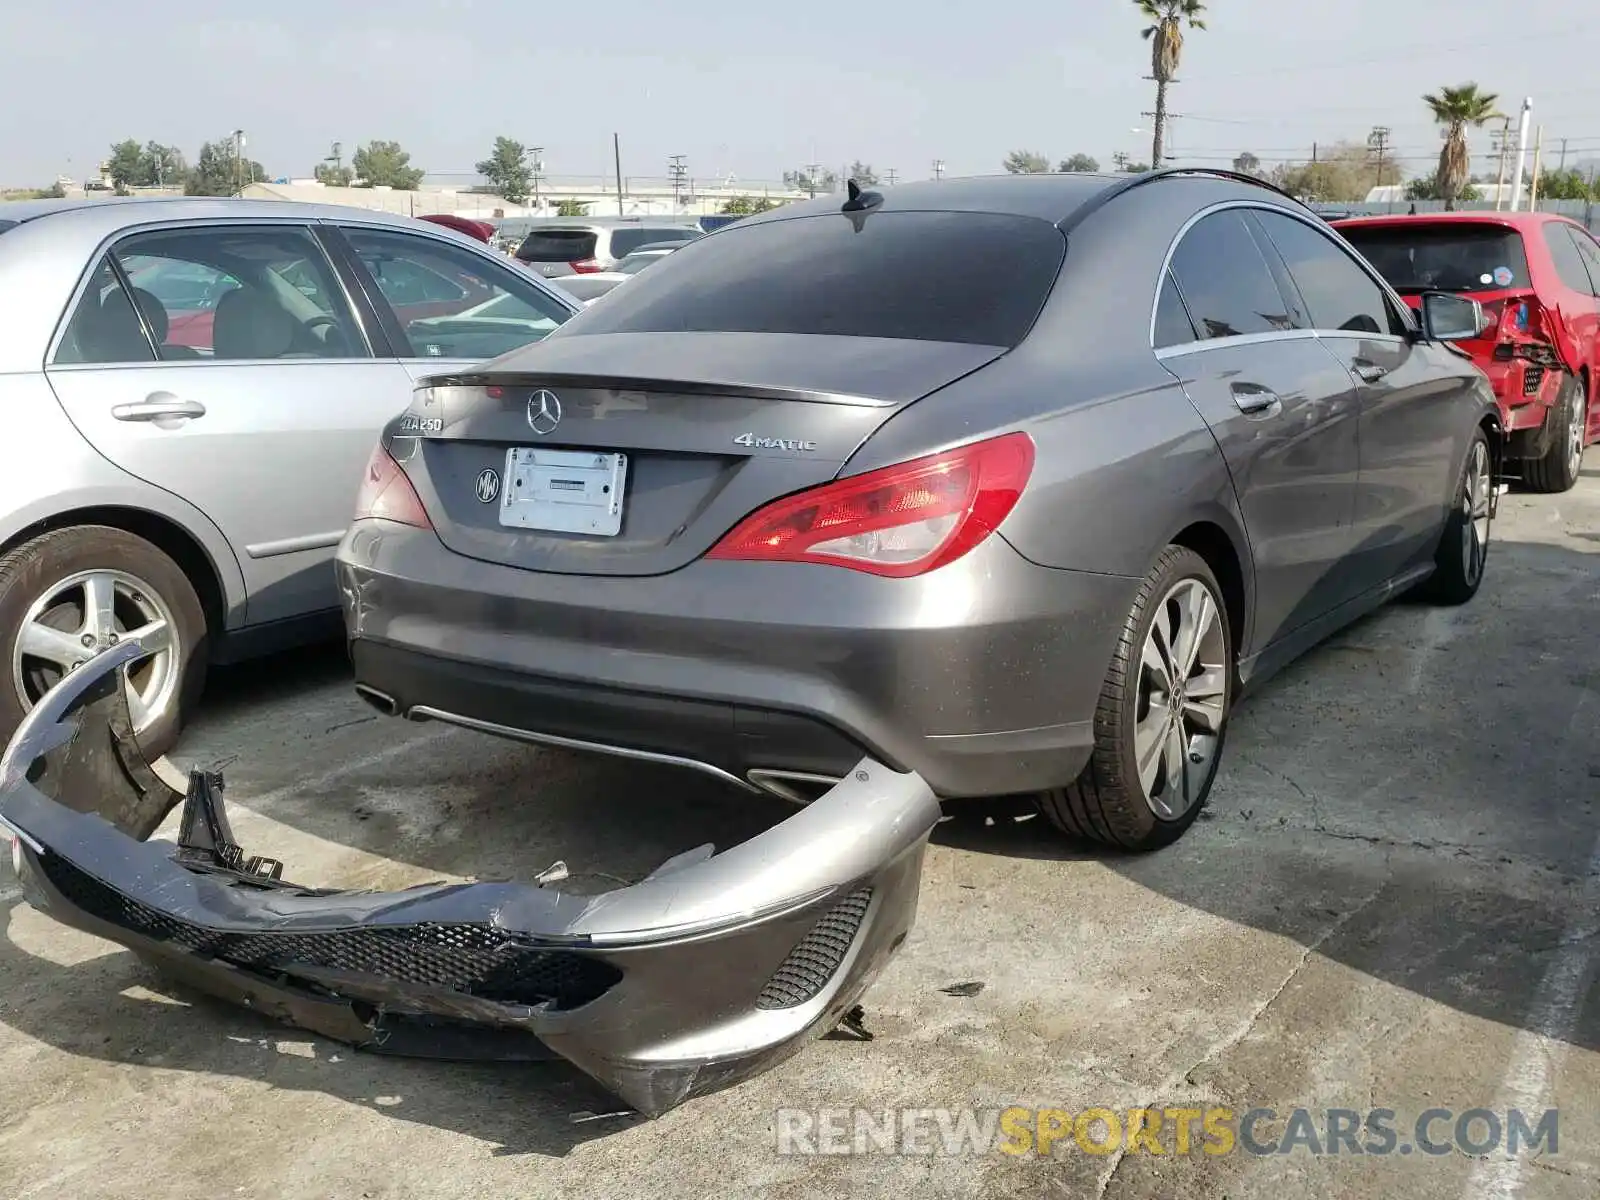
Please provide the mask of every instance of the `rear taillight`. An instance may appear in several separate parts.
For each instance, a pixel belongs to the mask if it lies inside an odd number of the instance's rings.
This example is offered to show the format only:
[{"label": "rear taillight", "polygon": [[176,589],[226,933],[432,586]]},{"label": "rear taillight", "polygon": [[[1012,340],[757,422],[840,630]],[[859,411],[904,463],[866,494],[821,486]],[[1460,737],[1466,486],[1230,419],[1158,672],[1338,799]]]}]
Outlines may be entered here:
[{"label": "rear taillight", "polygon": [[354,519],[382,519],[424,529],[432,529],[432,524],[413,486],[398,464],[380,443],[374,450],[365,469],[356,503]]},{"label": "rear taillight", "polygon": [[588,273],[597,273],[601,271],[602,267],[599,261],[593,258],[587,258],[570,262],[569,265],[575,273],[581,274]]},{"label": "rear taillight", "polygon": [[887,577],[906,578],[924,574],[960,558],[987,538],[1010,513],[1028,481],[1034,461],[1034,444],[1027,434],[1018,432],[833,482],[775,501],[745,518],[708,553],[711,558],[730,560],[807,562],[840,566]]}]

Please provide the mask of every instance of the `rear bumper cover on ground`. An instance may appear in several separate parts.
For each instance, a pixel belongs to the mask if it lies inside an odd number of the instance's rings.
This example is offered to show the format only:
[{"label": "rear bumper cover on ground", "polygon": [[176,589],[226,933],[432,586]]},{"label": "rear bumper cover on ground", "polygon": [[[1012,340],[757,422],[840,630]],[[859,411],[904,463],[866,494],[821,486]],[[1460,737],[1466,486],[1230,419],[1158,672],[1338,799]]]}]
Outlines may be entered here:
[{"label": "rear bumper cover on ground", "polygon": [[[193,772],[184,793],[140,756],[131,738],[118,669],[140,651],[131,641],[98,655],[48,693],[22,723],[0,761],[0,819],[29,902],[63,922],[118,942],[197,987],[291,1023],[368,1049],[450,1058],[567,1059],[643,1114],[653,1115],[761,1072],[839,1024],[904,939],[914,919],[922,859],[940,810],[926,783],[866,759],[822,798],[761,835],[715,856],[710,845],[676,856],[634,886],[590,897],[518,883],[432,884],[383,893],[306,888],[282,882],[278,864],[243,857],[227,829],[219,776]],[[180,802],[184,814],[177,843],[147,839]]]}]

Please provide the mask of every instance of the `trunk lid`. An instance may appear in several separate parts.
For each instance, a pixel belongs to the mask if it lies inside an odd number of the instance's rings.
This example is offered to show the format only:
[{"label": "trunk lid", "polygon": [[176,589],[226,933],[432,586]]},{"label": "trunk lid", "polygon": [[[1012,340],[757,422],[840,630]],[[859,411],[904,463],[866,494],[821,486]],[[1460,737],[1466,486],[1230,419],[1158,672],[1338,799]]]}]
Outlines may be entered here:
[{"label": "trunk lid", "polygon": [[[415,486],[444,544],[458,554],[529,570],[596,575],[654,575],[676,570],[703,554],[740,519],[769,500],[830,480],[865,438],[903,407],[1000,357],[1004,348],[969,344],[839,336],[753,333],[622,333],[552,338],[481,369],[423,380],[409,412],[391,425],[392,451]],[[600,461],[616,451],[625,456],[617,532],[547,529],[553,502],[583,494],[599,503],[615,473]],[[531,526],[527,502],[512,506],[524,523],[508,523],[507,499],[533,488],[540,479]],[[572,462],[510,462],[512,451],[564,452]],[[604,527],[604,511],[567,506],[566,514],[594,512]]]}]

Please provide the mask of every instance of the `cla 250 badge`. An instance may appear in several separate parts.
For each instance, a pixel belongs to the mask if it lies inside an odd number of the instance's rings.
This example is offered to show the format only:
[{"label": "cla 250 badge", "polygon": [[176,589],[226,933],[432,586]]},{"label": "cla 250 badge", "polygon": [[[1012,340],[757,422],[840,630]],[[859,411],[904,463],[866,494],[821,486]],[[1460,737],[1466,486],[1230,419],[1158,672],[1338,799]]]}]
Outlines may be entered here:
[{"label": "cla 250 badge", "polygon": [[816,451],[817,443],[813,440],[778,438],[758,436],[748,432],[737,436],[733,440],[734,444],[754,448],[800,451]]},{"label": "cla 250 badge", "polygon": [[442,418],[438,417],[423,417],[413,414],[405,414],[401,419],[399,432],[403,434],[422,435],[429,435],[441,432],[443,423]]}]

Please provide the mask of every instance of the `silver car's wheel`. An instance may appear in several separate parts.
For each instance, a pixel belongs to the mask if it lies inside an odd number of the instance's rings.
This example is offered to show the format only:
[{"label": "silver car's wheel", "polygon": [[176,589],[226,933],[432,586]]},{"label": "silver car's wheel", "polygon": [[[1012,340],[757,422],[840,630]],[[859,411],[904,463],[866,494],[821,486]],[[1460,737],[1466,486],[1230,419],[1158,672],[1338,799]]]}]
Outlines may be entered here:
[{"label": "silver car's wheel", "polygon": [[75,573],[48,586],[27,610],[13,644],[12,679],[24,709],[31,707],[47,689],[98,651],[128,638],[138,638],[152,653],[127,667],[128,708],[137,734],[143,734],[169,713],[178,696],[183,648],[172,608],[147,581],[119,570],[90,570]]},{"label": "silver car's wheel", "polygon": [[1094,716],[1094,749],[1079,777],[1067,785],[1038,794],[1042,813],[1063,832],[1129,850],[1152,850],[1175,841],[1197,819],[1206,802],[1219,765],[1231,704],[1234,673],[1232,631],[1224,592],[1207,560],[1187,546],[1169,545],[1140,586],[1115,648]]},{"label": "silver car's wheel", "polygon": [[0,555],[0,675],[0,742],[7,738],[23,716],[49,688],[99,650],[136,635],[149,651],[126,669],[127,700],[142,752],[152,757],[167,753],[176,741],[185,716],[204,684],[209,624],[194,583],[173,556],[145,538],[116,527],[77,526],[48,531]]},{"label": "silver car's wheel", "polygon": [[1206,584],[1191,577],[1171,587],[1158,605],[1141,654],[1134,742],[1141,792],[1155,815],[1172,822],[1184,816],[1199,797],[1203,783],[1211,775],[1224,719],[1227,688],[1227,647],[1222,615]]},{"label": "silver car's wheel", "polygon": [[1419,589],[1420,598],[1444,605],[1459,605],[1471,600],[1484,580],[1491,542],[1495,487],[1494,464],[1489,433],[1481,428],[1475,430],[1467,448],[1454,502],[1449,506],[1434,559],[1434,572]]}]

